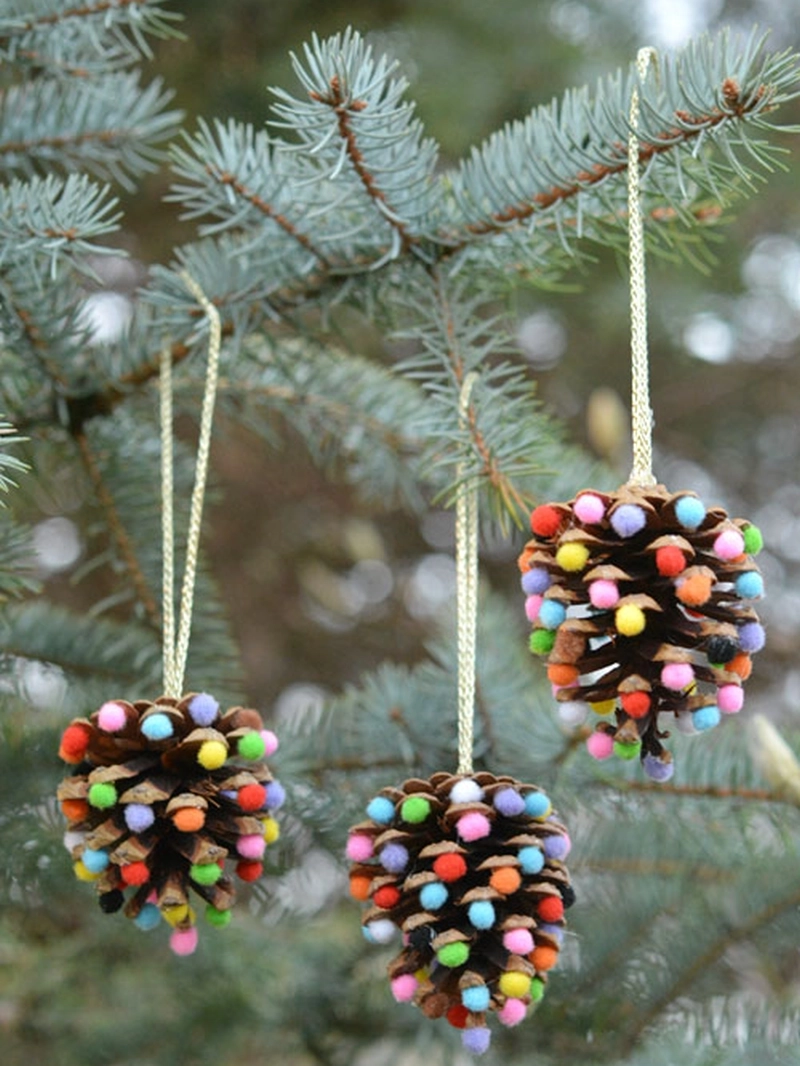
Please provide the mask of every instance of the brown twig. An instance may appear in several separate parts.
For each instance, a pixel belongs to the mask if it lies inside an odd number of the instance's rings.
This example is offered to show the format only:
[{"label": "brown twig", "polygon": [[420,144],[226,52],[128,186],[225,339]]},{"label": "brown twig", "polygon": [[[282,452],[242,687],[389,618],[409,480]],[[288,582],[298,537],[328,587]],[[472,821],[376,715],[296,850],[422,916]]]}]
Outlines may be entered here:
[{"label": "brown twig", "polygon": [[0,142],[0,155],[10,153],[31,154],[35,149],[43,147],[61,149],[69,145],[77,146],[91,142],[99,142],[105,144],[113,143],[117,139],[130,136],[130,131],[110,130],[96,130],[16,141]]},{"label": "brown twig", "polygon": [[97,3],[88,3],[63,10],[31,18],[15,30],[17,34],[31,31],[39,26],[55,24],[73,18],[91,17],[92,15],[105,13],[115,8],[121,8],[141,4],[142,0],[97,0]]},{"label": "brown twig", "polygon": [[796,800],[767,789],[732,788],[711,785],[705,786],[677,785],[670,783],[655,784],[633,781],[623,783],[614,781],[614,787],[627,790],[658,794],[658,795],[687,796],[721,799],[733,799],[752,800],[788,804],[794,806],[798,805]]}]

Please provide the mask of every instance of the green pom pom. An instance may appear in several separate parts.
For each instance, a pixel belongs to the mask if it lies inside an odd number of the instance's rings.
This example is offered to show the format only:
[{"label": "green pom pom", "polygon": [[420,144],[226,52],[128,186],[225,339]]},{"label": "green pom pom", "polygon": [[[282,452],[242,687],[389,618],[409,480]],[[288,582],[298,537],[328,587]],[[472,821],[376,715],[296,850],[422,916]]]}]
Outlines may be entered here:
[{"label": "green pom pom", "polygon": [[246,734],[239,738],[237,746],[238,755],[248,760],[256,760],[262,758],[265,754],[266,747],[265,742],[260,733],[255,730]]},{"label": "green pom pom", "polygon": [[108,809],[115,806],[117,801],[117,793],[114,784],[110,782],[95,782],[90,786],[88,794],[88,801],[91,806],[100,809]]},{"label": "green pom pom", "polygon": [[413,824],[418,824],[424,822],[428,817],[431,811],[431,806],[429,801],[425,798],[421,796],[411,796],[404,801],[401,807],[401,817],[403,821]]},{"label": "green pom pom", "polygon": [[744,548],[746,553],[753,555],[759,553],[762,549],[764,545],[763,537],[759,528],[754,525],[749,525],[743,530]]},{"label": "green pom pom", "polygon": [[545,991],[545,984],[540,978],[534,977],[531,983],[530,993],[530,997],[533,1002],[538,1002],[543,998]]},{"label": "green pom pom", "polygon": [[641,742],[625,743],[615,740],[613,750],[615,755],[624,760],[631,760],[635,758],[640,754],[641,748]]},{"label": "green pom pom", "polygon": [[198,884],[206,886],[215,884],[222,875],[222,868],[216,863],[206,863],[202,864],[192,864],[189,872],[192,879]]},{"label": "green pom pom", "polygon": [[455,968],[464,964],[469,957],[469,946],[463,940],[443,946],[437,953],[437,958],[441,965],[450,968]]},{"label": "green pom pom", "polygon": [[232,917],[232,912],[230,909],[226,910],[219,910],[211,904],[208,904],[205,911],[205,917],[209,924],[218,928],[223,928],[230,924]]},{"label": "green pom pom", "polygon": [[538,655],[545,655],[552,651],[556,637],[556,632],[552,630],[542,629],[535,629],[531,634],[529,644],[531,652]]}]

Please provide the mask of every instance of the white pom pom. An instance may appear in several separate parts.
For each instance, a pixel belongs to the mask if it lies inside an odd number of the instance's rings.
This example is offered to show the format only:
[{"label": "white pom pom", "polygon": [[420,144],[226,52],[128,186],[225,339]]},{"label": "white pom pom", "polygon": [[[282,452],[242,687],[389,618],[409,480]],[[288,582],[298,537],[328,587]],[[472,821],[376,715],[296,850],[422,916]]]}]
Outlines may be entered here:
[{"label": "white pom pom", "polygon": [[685,711],[675,715],[675,723],[677,730],[686,735],[696,735],[698,731],[694,724],[691,712]]},{"label": "white pom pom", "polygon": [[583,701],[565,701],[558,704],[558,712],[559,718],[562,724],[569,729],[575,729],[585,721],[590,711],[590,707],[588,703]]},{"label": "white pom pom", "polygon": [[370,922],[364,927],[365,935],[371,940],[376,943],[385,944],[389,942],[394,938],[397,928],[392,921],[386,918],[380,918]]},{"label": "white pom pom", "polygon": [[83,843],[86,837],[86,832],[75,830],[68,830],[64,833],[63,840],[64,847],[71,853],[75,847]]},{"label": "white pom pom", "polygon": [[453,787],[450,793],[450,800],[454,803],[466,803],[479,801],[484,797],[483,789],[479,786],[477,782],[471,779],[464,779],[457,782]]}]

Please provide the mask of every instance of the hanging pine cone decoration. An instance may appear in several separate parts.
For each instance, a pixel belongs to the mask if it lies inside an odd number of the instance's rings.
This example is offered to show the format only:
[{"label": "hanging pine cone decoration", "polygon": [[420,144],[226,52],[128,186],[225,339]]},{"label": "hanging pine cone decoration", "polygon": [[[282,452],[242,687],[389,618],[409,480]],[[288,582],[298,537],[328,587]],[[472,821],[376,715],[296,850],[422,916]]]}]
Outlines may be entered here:
[{"label": "hanging pine cone decoration", "polygon": [[475,1053],[485,1052],[491,1039],[486,1016],[493,1011],[503,1025],[516,1026],[544,993],[548,972],[556,963],[563,937],[564,911],[575,899],[563,861],[571,846],[565,828],[554,819],[549,799],[539,788],[482,771],[468,777],[439,772],[428,780],[410,779],[399,788],[384,788],[367,806],[368,819],[351,829],[347,847],[352,897],[369,904],[362,918],[363,933],[370,942],[387,943],[400,928],[404,945],[388,966],[391,990],[397,1002],[413,1002],[430,1018],[445,1017],[452,1026],[462,1029],[463,1046]]},{"label": "hanging pine cone decoration", "polygon": [[646,773],[657,782],[670,779],[675,765],[661,741],[670,734],[659,729],[659,715],[670,714],[680,730],[691,733],[712,729],[724,714],[737,713],[743,705],[742,685],[751,672],[751,655],[764,645],[764,631],[749,601],[763,596],[763,579],[752,557],[763,547],[759,529],[743,519],[730,519],[722,508],[706,509],[699,498],[691,492],[670,493],[661,485],[645,488],[626,486],[613,495],[585,490],[568,503],[549,503],[536,508],[530,518],[534,535],[519,558],[527,616],[534,626],[530,641],[531,651],[547,658],[548,671],[564,722],[573,726],[585,721],[590,710],[601,718],[586,744],[594,758],[640,758]]},{"label": "hanging pine cone decoration", "polygon": [[222,713],[214,697],[201,692],[174,699],[105,702],[90,718],[74,718],[62,736],[59,756],[77,770],[62,782],[57,793],[69,826],[64,840],[73,857],[76,877],[95,884],[101,909],[108,913],[123,910],[141,930],[153,929],[164,918],[173,929],[169,943],[176,954],[192,954],[197,944],[197,933],[190,889],[205,902],[205,917],[212,926],[223,927],[229,923],[235,894],[233,879],[224,870],[229,858],[240,881],[254,881],[262,875],[264,848],[278,838],[279,826],[272,814],[284,801],[284,789],[271,775],[263,759],[277,749],[277,739],[255,710],[235,707]]}]

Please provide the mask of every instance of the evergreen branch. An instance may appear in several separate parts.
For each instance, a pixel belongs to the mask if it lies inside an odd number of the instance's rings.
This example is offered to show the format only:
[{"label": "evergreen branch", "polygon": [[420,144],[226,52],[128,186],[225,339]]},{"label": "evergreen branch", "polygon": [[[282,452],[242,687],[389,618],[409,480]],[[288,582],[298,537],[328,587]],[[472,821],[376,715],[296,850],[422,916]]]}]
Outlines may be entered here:
[{"label": "evergreen branch", "polygon": [[656,786],[646,782],[630,780],[623,782],[616,780],[611,787],[631,792],[651,793],[661,795],[705,797],[715,799],[739,799],[748,801],[752,800],[773,803],[788,804],[792,806],[800,805],[797,798],[768,789],[763,789],[706,785],[676,785],[672,781]]},{"label": "evergreen branch", "polygon": [[[16,483],[8,472],[22,473],[29,469],[28,464],[4,450],[7,446],[22,443],[27,439],[16,435],[14,427],[9,423],[0,419],[0,492],[7,492],[12,488],[16,487]],[[0,500],[0,507],[4,502]]]}]

